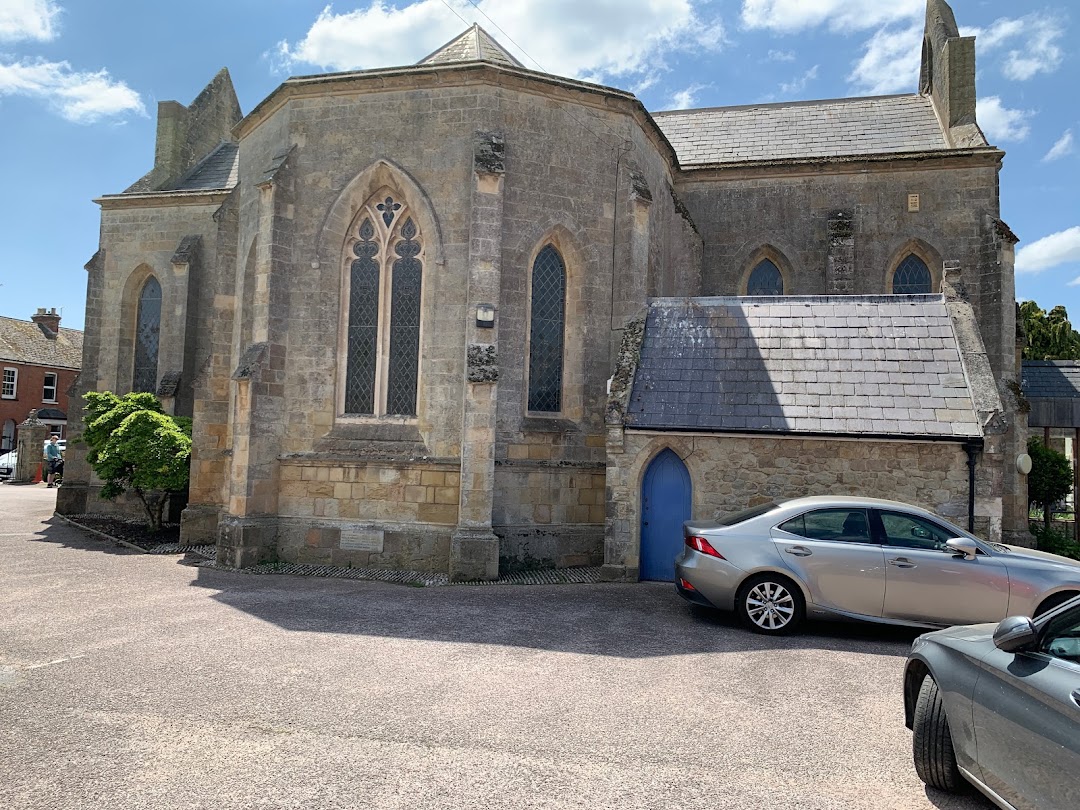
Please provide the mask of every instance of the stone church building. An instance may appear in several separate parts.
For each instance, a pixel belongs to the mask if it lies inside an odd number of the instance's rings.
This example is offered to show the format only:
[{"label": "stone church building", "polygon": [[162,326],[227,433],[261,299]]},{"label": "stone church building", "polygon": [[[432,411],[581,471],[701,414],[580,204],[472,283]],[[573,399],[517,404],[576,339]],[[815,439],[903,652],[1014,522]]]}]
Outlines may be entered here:
[{"label": "stone church building", "polygon": [[[609,578],[660,578],[682,539],[670,526],[778,497],[831,493],[862,494],[916,502],[996,540],[1027,531],[1026,484],[1015,468],[1027,429],[1019,401],[1012,234],[999,217],[1000,150],[988,144],[975,120],[974,39],[961,36],[944,0],[928,0],[919,91],[913,94],[651,113],[631,93],[526,69],[476,25],[414,66],[290,78],[245,116],[223,69],[191,104],[159,103],[154,167],[124,192],[102,196],[101,246],[89,263],[84,363],[78,390],[155,391],[169,411],[194,418],[190,493],[181,523],[185,543],[216,542],[219,562],[242,567],[262,559],[447,572],[456,579],[493,578],[502,567],[604,565]],[[109,509],[76,444],[57,508],[68,514]]]}]

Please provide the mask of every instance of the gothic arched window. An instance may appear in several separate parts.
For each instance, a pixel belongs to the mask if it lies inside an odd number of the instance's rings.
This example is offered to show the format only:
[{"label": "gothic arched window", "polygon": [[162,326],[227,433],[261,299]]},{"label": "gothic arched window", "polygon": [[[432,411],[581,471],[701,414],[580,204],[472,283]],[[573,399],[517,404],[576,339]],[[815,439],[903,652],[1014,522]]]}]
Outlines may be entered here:
[{"label": "gothic arched window", "polygon": [[776,264],[769,259],[764,259],[754,267],[749,277],[747,285],[747,296],[778,296],[784,294],[784,284],[782,275]]},{"label": "gothic arched window", "polygon": [[924,261],[913,254],[908,254],[899,264],[894,273],[892,281],[892,294],[927,294],[932,292],[932,283],[930,271]]},{"label": "gothic arched window", "polygon": [[349,415],[416,416],[422,277],[422,241],[417,227],[404,204],[389,196],[380,195],[380,202],[367,205],[358,225],[352,233],[351,256],[347,264],[348,294],[347,360],[345,379],[344,413]]},{"label": "gothic arched window", "polygon": [[556,413],[561,410],[562,396],[564,337],[566,294],[566,271],[562,257],[552,245],[547,245],[537,255],[532,269],[530,321],[528,411],[544,413]]},{"label": "gothic arched window", "polygon": [[149,276],[145,282],[139,295],[136,321],[134,363],[132,388],[133,392],[148,392],[152,393],[156,391],[162,303],[162,292],[160,284],[154,276]]}]

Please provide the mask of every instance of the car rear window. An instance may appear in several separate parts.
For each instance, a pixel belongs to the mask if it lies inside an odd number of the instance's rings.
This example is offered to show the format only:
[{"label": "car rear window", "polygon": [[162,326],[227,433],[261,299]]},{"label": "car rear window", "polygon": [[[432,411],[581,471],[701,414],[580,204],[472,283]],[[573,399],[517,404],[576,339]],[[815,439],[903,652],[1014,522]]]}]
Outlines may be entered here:
[{"label": "car rear window", "polygon": [[774,502],[768,502],[763,504],[730,514],[718,517],[716,521],[719,525],[726,526],[732,526],[760,516],[779,508],[780,503]]}]

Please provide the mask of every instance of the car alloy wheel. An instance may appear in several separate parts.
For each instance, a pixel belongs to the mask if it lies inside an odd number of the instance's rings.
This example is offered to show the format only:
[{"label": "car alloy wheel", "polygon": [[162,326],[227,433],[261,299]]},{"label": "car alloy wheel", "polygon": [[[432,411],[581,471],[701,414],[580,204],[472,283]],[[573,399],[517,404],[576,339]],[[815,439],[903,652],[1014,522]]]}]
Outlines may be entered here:
[{"label": "car alloy wheel", "polygon": [[802,596],[793,585],[781,578],[762,575],[749,581],[739,590],[738,607],[741,616],[751,630],[766,634],[783,634],[791,631],[802,621],[804,610]]}]

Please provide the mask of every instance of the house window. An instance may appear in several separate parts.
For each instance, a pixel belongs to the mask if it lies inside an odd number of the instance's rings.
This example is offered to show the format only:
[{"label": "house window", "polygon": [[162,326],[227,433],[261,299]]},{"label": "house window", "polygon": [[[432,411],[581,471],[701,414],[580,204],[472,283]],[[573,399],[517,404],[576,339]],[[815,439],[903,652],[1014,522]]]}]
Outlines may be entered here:
[{"label": "house window", "polygon": [[769,259],[765,259],[756,265],[750,275],[747,286],[747,296],[779,296],[784,294],[784,286],[782,274],[776,264]]},{"label": "house window", "polygon": [[17,385],[18,369],[14,368],[4,368],[2,380],[2,388],[0,388],[0,397],[7,399],[15,399],[17,392]]},{"label": "house window", "polygon": [[528,410],[541,413],[556,413],[560,411],[563,374],[566,285],[566,273],[563,259],[553,246],[547,245],[538,254],[533,264],[531,291],[529,365]]},{"label": "house window", "polygon": [[418,388],[423,252],[421,233],[404,204],[387,195],[376,204],[368,204],[359,226],[354,232],[347,266],[348,294],[347,358],[344,391],[344,411],[345,415],[416,416]]},{"label": "house window", "polygon": [[10,419],[4,421],[2,431],[0,435],[0,453],[7,452],[15,448],[15,444],[16,424],[14,420]]},{"label": "house window", "polygon": [[162,301],[162,292],[160,283],[151,275],[143,285],[139,298],[136,323],[135,344],[135,354],[132,389],[135,392],[156,392],[158,358]]},{"label": "house window", "polygon": [[913,254],[908,254],[900,263],[894,273],[892,283],[892,294],[927,294],[931,292],[931,275],[926,263]]},{"label": "house window", "polygon": [[57,402],[57,393],[58,377],[56,373],[45,373],[44,377],[43,394],[43,402],[53,403]]}]

